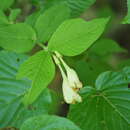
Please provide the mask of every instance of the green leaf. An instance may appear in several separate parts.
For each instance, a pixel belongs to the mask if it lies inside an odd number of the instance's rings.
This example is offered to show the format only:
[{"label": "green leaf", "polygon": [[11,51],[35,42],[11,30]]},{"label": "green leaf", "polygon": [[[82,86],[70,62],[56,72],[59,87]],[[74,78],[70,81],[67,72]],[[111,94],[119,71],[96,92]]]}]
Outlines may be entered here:
[{"label": "green leaf", "polygon": [[125,24],[130,24],[130,0],[127,0],[127,7],[128,13],[127,11],[127,16],[124,18],[122,23]]},{"label": "green leaf", "polygon": [[95,81],[98,75],[103,72],[109,70],[111,70],[111,67],[100,59],[99,58],[89,57],[88,61],[83,61],[83,60],[76,62],[74,67],[80,78],[80,79],[84,85],[94,85],[94,82],[92,81]]},{"label": "green leaf", "polygon": [[66,56],[73,56],[77,55],[81,53],[87,49],[100,37],[103,32],[106,25],[109,19],[107,18],[101,18],[99,19],[95,19],[91,21],[87,22],[81,19],[73,19],[65,21],[56,31],[53,35],[49,42],[49,49],[52,51],[57,51]]},{"label": "green leaf", "polygon": [[118,43],[117,43],[114,41],[110,39],[104,39],[106,38],[102,39],[101,39],[96,42],[95,43],[90,49],[89,52],[94,53],[98,55],[102,55],[100,56],[107,55],[113,53],[126,52],[127,52],[127,51],[119,46]]},{"label": "green leaf", "polygon": [[20,65],[27,59],[27,56],[10,52],[3,51],[1,52],[0,53],[0,111],[0,128],[10,126],[14,127],[19,128],[23,122],[24,121],[30,117],[37,116],[35,115],[47,114],[50,110],[50,108],[52,101],[51,95],[49,90],[47,89],[46,88],[43,92],[33,104],[29,106],[25,107],[24,106],[21,101],[23,97],[27,90],[31,87],[31,83],[30,81],[26,79],[20,80],[16,80],[16,75]]},{"label": "green leaf", "polygon": [[77,17],[81,15],[79,14],[83,14],[82,13],[86,11],[84,10],[87,10],[90,6],[96,2],[96,0],[66,0],[69,7],[70,7],[71,11],[71,13],[72,17]]},{"label": "green leaf", "polygon": [[47,130],[80,130],[80,128],[79,128],[72,122],[65,118],[60,117],[56,116],[44,115],[40,116],[38,116],[31,118],[24,122],[21,128],[21,130],[33,130],[31,129],[36,130],[44,129]]},{"label": "green leaf", "polygon": [[49,114],[47,113],[51,110],[50,109],[52,102],[52,100],[50,92],[48,89],[45,89],[43,92],[33,104],[28,106],[29,107],[25,107],[22,103],[19,107],[19,108],[13,117],[14,118],[10,121],[12,122],[9,122],[8,126],[17,127],[15,128],[20,128],[24,121],[30,118],[31,117],[37,116],[43,114]]},{"label": "green leaf", "polygon": [[30,15],[26,18],[25,22],[34,28],[36,22],[38,18],[41,14],[41,11],[36,11],[38,12],[35,12]]},{"label": "green leaf", "polygon": [[[84,11],[85,13],[85,9],[86,11],[90,6],[96,2],[96,0],[59,0],[61,1],[57,0],[46,0],[44,3],[45,8],[47,8],[54,5],[59,4],[59,2],[66,3],[70,9],[71,11],[71,15],[72,17],[76,17],[80,16]],[[43,3],[41,3],[41,6],[43,6]]]},{"label": "green leaf", "polygon": [[12,9],[10,15],[9,16],[9,20],[10,22],[14,22],[20,14],[21,13],[21,9],[17,8],[19,9]]},{"label": "green leaf", "polygon": [[14,2],[14,0],[3,0],[5,1],[1,0],[0,1],[0,8],[1,10],[5,10],[9,8],[11,5],[12,7],[12,5]]},{"label": "green leaf", "polygon": [[23,52],[27,52],[31,50],[34,46],[35,45],[36,35],[33,29],[28,25],[24,23],[17,23],[19,24],[14,24],[5,26],[1,26],[0,29],[0,46],[5,49],[8,50],[9,50],[22,53]]},{"label": "green leaf", "polygon": [[59,5],[56,5],[52,7],[47,10],[42,14],[39,16],[36,22],[35,27],[38,37],[38,42],[43,42],[43,43],[47,42],[58,27],[63,21],[69,18],[70,14],[69,9],[66,5],[62,4],[57,4]]},{"label": "green leaf", "polygon": [[4,26],[8,24],[9,24],[8,20],[6,16],[2,10],[0,10],[0,27],[4,25]]},{"label": "green leaf", "polygon": [[16,80],[16,74],[19,67],[22,62],[28,58],[24,55],[18,54],[2,51],[1,53],[0,51],[0,128],[9,125],[10,121],[14,118],[14,116],[19,108],[21,103],[21,99],[24,94],[30,86],[30,81],[23,79],[25,80]]},{"label": "green leaf", "polygon": [[41,93],[48,85],[52,80],[54,76],[55,72],[55,66],[53,62],[50,54],[48,53],[50,52],[45,51],[41,51],[39,52],[33,56],[29,58],[26,62],[22,64],[19,70],[19,72],[17,76],[19,78],[27,77],[28,78],[31,80],[32,80],[32,86],[28,93],[25,95],[24,99],[24,103],[25,105],[32,104]]},{"label": "green leaf", "polygon": [[127,66],[130,66],[130,59],[124,59],[118,64],[118,68],[122,69],[123,68]]},{"label": "green leaf", "polygon": [[128,83],[130,83],[130,67],[128,67],[119,72],[112,72],[110,71],[102,73],[97,79],[95,85],[95,87],[90,90],[90,87],[84,88],[85,89],[82,93],[83,97],[83,102],[79,104],[73,105],[71,107],[68,117],[84,130],[86,130],[86,128],[89,128],[89,130],[116,130],[129,130],[130,128],[130,90],[128,87]]}]

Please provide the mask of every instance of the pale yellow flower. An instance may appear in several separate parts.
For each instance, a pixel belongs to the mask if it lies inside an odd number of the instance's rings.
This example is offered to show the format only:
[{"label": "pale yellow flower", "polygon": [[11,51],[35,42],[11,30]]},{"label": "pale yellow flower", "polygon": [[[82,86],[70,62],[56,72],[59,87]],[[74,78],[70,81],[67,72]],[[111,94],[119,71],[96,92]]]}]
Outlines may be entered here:
[{"label": "pale yellow flower", "polygon": [[82,102],[82,98],[81,97],[77,92],[77,90],[74,90],[71,85],[67,78],[68,77],[63,77],[63,83],[62,87],[64,99],[66,103],[70,104],[74,104],[78,102]]},{"label": "pale yellow flower", "polygon": [[70,83],[71,87],[77,89],[81,89],[83,85],[82,84],[80,81],[78,76],[76,72],[74,71],[76,70],[74,70],[67,65],[61,57],[60,58],[60,59],[63,65],[64,66],[67,73],[67,77]]},{"label": "pale yellow flower", "polygon": [[82,88],[82,84],[79,79],[77,74],[73,69],[69,68],[67,70],[67,77],[71,86],[76,89],[81,89]]},{"label": "pale yellow flower", "polygon": [[[62,88],[63,92],[63,96],[66,103],[70,104],[74,104],[78,102],[82,102],[82,98],[81,97],[78,93],[79,89],[82,88],[82,83],[80,82],[76,73],[74,70],[69,68],[64,61],[60,60],[62,61],[60,62],[58,57],[54,55],[53,56],[53,57],[55,61],[55,62],[58,66],[61,72],[63,80]],[[67,73],[67,77],[66,75],[62,68],[61,63],[61,62],[63,63]],[[62,59],[61,56],[60,58]]]}]

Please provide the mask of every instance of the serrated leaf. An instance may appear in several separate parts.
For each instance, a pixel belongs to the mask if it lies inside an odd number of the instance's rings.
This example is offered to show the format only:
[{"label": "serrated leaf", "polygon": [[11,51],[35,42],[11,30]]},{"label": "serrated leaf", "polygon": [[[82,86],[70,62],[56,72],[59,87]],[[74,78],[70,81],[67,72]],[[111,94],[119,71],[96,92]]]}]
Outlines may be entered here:
[{"label": "serrated leaf", "polygon": [[43,92],[33,104],[26,107],[22,104],[18,107],[20,108],[18,109],[10,123],[8,125],[12,127],[20,128],[24,121],[32,117],[37,116],[43,114],[48,114],[48,112],[49,112],[52,101],[51,95],[49,89],[45,89]]},{"label": "serrated leaf", "polygon": [[24,121],[30,117],[37,116],[35,115],[47,114],[50,110],[49,108],[52,102],[52,101],[49,89],[45,89],[43,92],[34,103],[26,108],[22,103],[21,101],[26,91],[31,87],[31,83],[30,81],[26,79],[20,80],[16,80],[16,75],[19,67],[28,57],[24,55],[10,52],[9,52],[4,51],[0,52],[0,111],[0,128],[7,127],[7,126],[19,128],[23,122]]},{"label": "serrated leaf", "polygon": [[25,96],[23,100],[25,101],[23,101],[25,105],[32,104],[45,88],[46,88],[53,78],[55,73],[55,67],[50,54],[48,53],[50,52],[45,51],[41,51],[37,53],[33,56],[29,58],[26,62],[22,64],[19,70],[19,72],[17,76],[19,78],[27,77],[28,78],[31,80],[32,80],[32,86],[28,93]]},{"label": "serrated leaf", "polygon": [[41,115],[43,116],[38,116],[31,118],[24,122],[21,128],[21,130],[32,130],[30,129],[37,130],[43,129],[48,130],[81,130],[81,129],[77,127],[74,123],[67,119],[62,117],[55,116],[45,115]]},{"label": "serrated leaf", "polygon": [[[90,94],[88,94],[89,91],[85,91],[88,93],[83,92],[83,103],[72,105],[69,113],[68,117],[84,130],[86,130],[86,128],[89,128],[89,130],[106,130],[104,129],[111,130],[129,130],[130,128],[130,89],[128,88],[128,84],[130,81],[130,67],[128,67],[119,72],[110,72],[110,71],[102,73],[97,79],[95,84],[95,88],[93,88],[90,92]],[[86,88],[87,89],[90,87]]]},{"label": "serrated leaf", "polygon": [[120,47],[116,41],[110,39],[104,38],[105,39],[101,39],[96,42],[95,43],[90,49],[89,52],[94,53],[101,56],[110,54],[115,53],[124,52],[128,52],[126,50]]},{"label": "serrated leaf", "polygon": [[44,43],[48,41],[54,32],[62,22],[69,18],[70,14],[69,9],[66,5],[62,4],[57,4],[59,5],[56,5],[52,7],[47,10],[42,14],[39,16],[36,22],[35,27],[38,37],[38,42],[42,42]]},{"label": "serrated leaf", "polygon": [[0,29],[0,46],[5,49],[8,50],[14,51],[16,52],[20,52],[20,53],[29,51],[34,47],[36,39],[36,35],[34,30],[28,25],[24,23],[19,23],[17,24],[13,24],[5,26],[1,26]]},{"label": "serrated leaf", "polygon": [[9,8],[14,2],[14,0],[3,0],[5,1],[1,0],[0,1],[0,8],[1,10],[5,10]]},{"label": "serrated leaf", "polygon": [[87,22],[81,19],[73,19],[65,21],[56,31],[53,35],[49,42],[49,50],[53,51],[57,51],[66,56],[73,56],[77,55],[81,53],[87,49],[100,37],[103,32],[106,25],[109,19],[107,18],[101,18],[99,19],[95,19],[91,21]]},{"label": "serrated leaf", "polygon": [[10,22],[14,22],[17,18],[21,12],[21,9],[17,8],[19,9],[12,9],[10,15],[9,16],[9,20]]},{"label": "serrated leaf", "polygon": [[21,103],[21,99],[24,94],[30,86],[30,81],[23,79],[25,80],[16,80],[16,78],[15,76],[19,67],[19,66],[23,61],[27,59],[28,58],[24,55],[18,54],[2,51],[1,53],[0,51],[0,128],[3,127],[7,126],[9,123],[13,118],[16,113],[17,109],[18,110]]}]

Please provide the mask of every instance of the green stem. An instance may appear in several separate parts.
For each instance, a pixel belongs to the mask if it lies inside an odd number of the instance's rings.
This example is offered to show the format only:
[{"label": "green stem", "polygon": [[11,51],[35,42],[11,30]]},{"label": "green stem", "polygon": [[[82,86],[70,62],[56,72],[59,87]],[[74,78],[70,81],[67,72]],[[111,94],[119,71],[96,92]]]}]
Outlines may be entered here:
[{"label": "green stem", "polygon": [[45,50],[48,50],[48,48],[44,45],[41,43],[39,43],[37,44]]},{"label": "green stem", "polygon": [[57,57],[58,58],[59,58],[66,70],[71,69],[65,62],[62,58],[62,55],[56,51],[55,52],[55,53]]},{"label": "green stem", "polygon": [[62,75],[63,79],[67,78],[66,75],[61,66],[61,62],[60,62],[58,57],[54,55],[53,54],[53,58],[55,62],[59,68]]}]

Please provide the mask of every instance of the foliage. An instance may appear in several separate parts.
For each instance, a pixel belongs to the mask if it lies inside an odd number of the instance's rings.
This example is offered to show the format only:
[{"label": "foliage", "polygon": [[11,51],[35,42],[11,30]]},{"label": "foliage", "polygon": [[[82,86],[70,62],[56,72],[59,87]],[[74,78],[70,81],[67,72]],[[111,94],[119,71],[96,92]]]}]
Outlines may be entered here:
[{"label": "foliage", "polygon": [[[70,12],[69,14],[69,8],[63,4],[59,5],[55,5],[54,7],[52,7],[39,16],[36,22],[35,27],[37,34],[38,38],[38,42],[43,42],[43,43],[47,42],[58,27],[64,20],[68,19],[70,15],[69,16]],[[53,13],[54,11],[56,14],[56,15]],[[43,27],[44,29],[44,30],[42,29]],[[59,11],[60,10],[62,11]]]},{"label": "foliage", "polygon": [[[53,35],[49,42],[49,50],[53,51],[55,50],[66,56],[73,56],[77,55],[81,53],[90,47],[100,36],[104,30],[105,27],[109,19],[108,18],[104,18],[102,19],[96,19],[89,22],[87,22],[81,19],[74,19],[66,21],[59,27]],[[79,46],[80,44],[80,48]]]},{"label": "foliage", "polygon": [[31,82],[30,81],[26,79],[20,80],[16,80],[16,76],[19,66],[28,58],[26,55],[13,53],[11,52],[1,51],[0,54],[0,96],[0,110],[1,108],[0,115],[0,127],[13,126],[20,127],[24,120],[35,115],[39,115],[44,113],[48,113],[49,109],[48,109],[51,104],[52,101],[51,96],[49,90],[45,90],[37,100],[37,101],[30,106],[26,107],[25,108],[21,101],[23,97],[23,96],[26,92],[31,86]]},{"label": "foliage", "polygon": [[39,52],[33,56],[29,58],[26,62],[23,63],[19,70],[19,72],[17,76],[17,78],[28,77],[31,81],[32,79],[32,83],[31,87],[32,86],[30,90],[24,98],[24,104],[31,104],[38,96],[43,90],[43,89],[47,87],[47,86],[53,78],[54,77],[55,69],[53,62],[49,53],[45,51],[46,52],[42,51],[41,51]]},{"label": "foliage", "polygon": [[[68,117],[84,130],[86,130],[86,128],[89,128],[89,130],[96,130],[94,129],[101,130],[107,129],[110,130],[114,130],[115,128],[119,130],[125,129],[126,130],[130,129],[130,110],[129,106],[130,98],[130,89],[128,88],[128,84],[130,81],[129,77],[130,71],[129,73],[130,69],[128,66],[128,68],[124,68],[121,72],[110,72],[110,71],[102,73],[97,79],[95,83],[95,87],[91,87],[87,86],[82,89],[81,92],[83,95],[84,102],[80,104],[74,105],[72,105],[69,113]],[[79,111],[82,110],[82,112]]]},{"label": "foliage", "polygon": [[[0,29],[0,46],[7,50],[9,50],[22,53],[25,52],[27,52],[33,48],[35,44],[36,36],[35,32],[34,31],[31,27],[24,23],[19,23],[15,24],[10,24],[6,26],[1,26]],[[26,32],[25,30],[26,27]]]},{"label": "foliage", "polygon": [[11,5],[12,7],[12,5],[14,2],[14,0],[3,0],[5,1],[0,0],[1,5],[0,3],[0,8],[1,10],[5,10],[8,9]]},{"label": "foliage", "polygon": [[127,0],[127,11],[128,9],[127,16],[124,18],[123,23],[126,24],[130,24],[130,0]]},{"label": "foliage", "polygon": [[55,116],[44,115],[42,116],[38,116],[31,118],[24,123],[21,128],[21,130],[36,129],[43,129],[41,128],[48,130],[56,130],[54,129],[58,130],[62,130],[60,129],[65,130],[80,130],[80,128],[79,128],[70,121],[64,118],[59,117]]},{"label": "foliage", "polygon": [[[122,54],[127,55],[127,49],[122,48],[117,42],[112,39],[107,37],[106,33],[112,25],[112,20],[115,14],[112,11],[107,5],[106,9],[102,8],[96,12],[96,16],[108,16],[106,17],[99,17],[87,20],[80,16],[97,1],[95,0],[33,0],[29,1],[29,5],[31,14],[29,15],[23,8],[19,8],[19,1],[11,0],[0,0],[0,80],[0,129],[5,129],[36,130],[44,129],[47,130],[104,130],[130,130],[130,91],[129,87],[130,79],[130,63],[129,59],[119,60],[117,63],[114,59],[117,54]],[[128,12],[123,21],[124,24],[129,24],[130,8],[129,0],[127,2],[128,8]],[[70,107],[67,111],[65,106]],[[62,81],[62,88],[59,86]],[[63,81],[60,80],[62,76]]]}]

